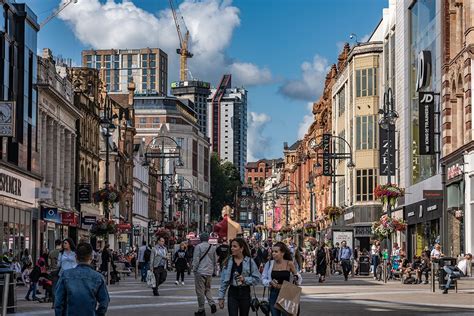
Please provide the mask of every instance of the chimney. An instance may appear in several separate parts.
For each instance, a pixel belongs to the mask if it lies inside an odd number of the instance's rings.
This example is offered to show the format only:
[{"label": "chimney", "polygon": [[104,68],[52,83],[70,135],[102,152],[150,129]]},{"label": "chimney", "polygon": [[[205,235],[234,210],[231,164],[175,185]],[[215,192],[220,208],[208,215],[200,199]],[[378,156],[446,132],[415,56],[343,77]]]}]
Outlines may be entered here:
[{"label": "chimney", "polygon": [[287,150],[288,148],[288,143],[286,142],[284,142],[284,150]]}]

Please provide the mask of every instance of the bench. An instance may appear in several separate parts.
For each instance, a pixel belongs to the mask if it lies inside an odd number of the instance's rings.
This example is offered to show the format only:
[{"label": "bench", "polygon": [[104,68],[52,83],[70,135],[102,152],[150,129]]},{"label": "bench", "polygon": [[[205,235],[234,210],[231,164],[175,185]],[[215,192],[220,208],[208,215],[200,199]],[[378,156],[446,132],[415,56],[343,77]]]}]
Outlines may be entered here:
[{"label": "bench", "polygon": [[132,273],[131,269],[126,267],[124,262],[115,262],[116,268],[117,273],[125,277],[126,276],[130,276],[131,272]]}]

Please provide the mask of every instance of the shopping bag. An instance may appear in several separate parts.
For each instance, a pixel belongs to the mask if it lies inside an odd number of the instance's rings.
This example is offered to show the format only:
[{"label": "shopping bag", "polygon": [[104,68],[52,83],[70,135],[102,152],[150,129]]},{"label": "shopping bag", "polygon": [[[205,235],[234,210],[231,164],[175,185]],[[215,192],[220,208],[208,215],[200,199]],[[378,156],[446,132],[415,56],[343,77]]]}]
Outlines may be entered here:
[{"label": "shopping bag", "polygon": [[289,282],[284,281],[282,285],[277,299],[274,307],[291,315],[296,315],[298,312],[300,301],[301,292],[301,288]]},{"label": "shopping bag", "polygon": [[148,270],[147,273],[146,277],[146,281],[148,286],[154,288],[156,287],[156,281],[154,273],[150,270]]}]

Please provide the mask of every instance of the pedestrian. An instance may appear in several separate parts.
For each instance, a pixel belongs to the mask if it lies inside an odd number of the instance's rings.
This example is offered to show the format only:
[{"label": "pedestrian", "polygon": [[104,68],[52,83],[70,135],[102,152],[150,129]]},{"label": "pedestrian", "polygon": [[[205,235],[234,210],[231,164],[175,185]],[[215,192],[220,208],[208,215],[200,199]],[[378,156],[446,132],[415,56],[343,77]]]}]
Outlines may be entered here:
[{"label": "pedestrian", "polygon": [[201,243],[196,246],[194,250],[193,261],[193,270],[195,278],[195,289],[198,301],[198,310],[195,314],[195,316],[201,316],[205,315],[205,301],[206,297],[211,309],[211,313],[214,314],[217,310],[211,291],[211,287],[212,275],[214,274],[217,260],[215,247],[208,243],[209,237],[209,233],[204,232],[199,235]]},{"label": "pedestrian", "polygon": [[179,246],[179,248],[175,253],[173,258],[173,262],[175,266],[176,270],[176,279],[175,284],[179,286],[179,280],[181,277],[181,285],[185,286],[184,281],[184,275],[186,268],[187,270],[186,249],[186,244],[185,242],[181,242]]},{"label": "pedestrian", "polygon": [[188,265],[188,275],[190,275],[191,274],[192,264],[194,249],[193,243],[192,245],[189,240],[186,251],[186,257]]},{"label": "pedestrian", "polygon": [[48,256],[49,266],[50,270],[57,270],[59,257],[61,250],[61,246],[62,242],[60,239],[56,239],[58,240],[55,240],[55,249],[49,252]]},{"label": "pedestrian", "polygon": [[61,277],[64,272],[65,271],[69,269],[75,268],[77,266],[75,249],[75,245],[72,239],[70,238],[66,238],[65,240],[64,238],[62,245],[62,249],[60,252],[58,259],[58,268],[60,269],[59,276]]},{"label": "pedestrian", "polygon": [[334,274],[339,271],[338,264],[339,266],[339,258],[338,256],[340,248],[339,246],[339,242],[336,242],[335,247],[332,248],[331,253],[331,260],[332,258],[331,269],[332,269],[331,273]]},{"label": "pedestrian", "polygon": [[460,260],[456,266],[444,266],[443,268],[445,272],[446,272],[448,276],[448,280],[444,288],[443,294],[447,294],[452,282],[455,280],[467,275],[467,268],[468,264],[471,264],[472,256],[473,255],[469,253],[467,254],[466,254],[462,260]]},{"label": "pedestrian", "polygon": [[158,288],[161,284],[165,282],[167,275],[167,258],[168,254],[165,246],[165,239],[162,237],[160,237],[157,243],[153,249],[152,249],[150,262],[151,262],[150,266],[150,270],[154,273],[156,282],[155,287],[152,288],[154,296],[159,296]]},{"label": "pedestrian", "polygon": [[29,251],[26,247],[22,253],[20,261],[21,261],[22,269],[23,271],[27,266],[31,265],[31,266],[33,265],[33,261],[31,255],[30,256]]},{"label": "pedestrian", "polygon": [[321,283],[325,281],[325,277],[327,272],[327,267],[329,254],[325,244],[323,241],[318,249],[316,256],[316,260],[317,264],[316,271],[319,276],[319,278],[318,282]]},{"label": "pedestrian", "polygon": [[438,243],[436,243],[430,254],[431,261],[432,260],[438,260],[442,257],[444,256],[444,255],[441,250],[441,245]]},{"label": "pedestrian", "polygon": [[380,242],[378,241],[374,241],[371,247],[371,265],[375,281],[377,278],[377,269],[380,263],[380,255],[381,251],[380,246]]},{"label": "pedestrian", "polygon": [[285,243],[281,242],[278,242],[273,245],[272,252],[272,259],[266,263],[262,277],[262,282],[265,287],[270,287],[269,294],[269,302],[271,314],[273,316],[281,316],[286,314],[275,308],[276,301],[278,297],[283,281],[291,282],[293,279],[299,286],[302,280],[295,267],[291,253]]},{"label": "pedestrian", "polygon": [[101,254],[101,258],[100,271],[103,272],[108,273],[109,268],[108,267],[109,263],[111,259],[110,248],[109,250],[110,245],[109,244],[105,244]]},{"label": "pedestrian", "polygon": [[[145,240],[142,241],[142,247],[141,245],[138,249],[138,268],[140,269],[141,273],[141,280],[142,282],[146,282],[146,274],[149,269],[149,267],[147,263],[149,263],[150,256],[151,252],[147,246],[147,244]],[[148,251],[148,262],[146,262],[145,254],[147,253]]]},{"label": "pedestrian", "polygon": [[351,267],[352,251],[350,247],[348,247],[346,241],[342,241],[341,243],[341,247],[340,249],[338,258],[341,263],[343,271],[343,273],[345,281],[348,281],[348,275],[352,268]]},{"label": "pedestrian", "polygon": [[105,281],[101,274],[93,270],[90,264],[92,261],[92,246],[87,243],[79,243],[77,247],[77,258],[78,264],[75,268],[64,271],[58,283],[55,293],[55,298],[54,307],[56,316],[78,316],[87,315],[102,316],[106,314],[110,300]]},{"label": "pedestrian", "polygon": [[220,244],[216,249],[216,254],[218,257],[219,270],[222,271],[223,266],[224,262],[230,254],[230,247],[225,236],[220,240]]},{"label": "pedestrian", "polygon": [[229,288],[228,297],[228,316],[249,316],[251,297],[251,286],[253,287],[260,282],[261,277],[256,263],[251,257],[248,244],[243,238],[235,238],[231,243],[231,257],[228,257],[223,267],[221,275],[221,281],[219,293],[219,308],[224,309],[224,299],[227,288]]},{"label": "pedestrian", "polygon": [[359,273],[359,265],[360,267],[359,261],[360,251],[358,246],[357,245],[354,249],[353,253],[354,261],[354,273],[356,277]]},{"label": "pedestrian", "polygon": [[41,269],[45,264],[44,260],[38,259],[38,260],[35,266],[32,270],[29,275],[29,279],[30,283],[29,289],[25,297],[26,301],[30,301],[30,294],[32,294],[32,298],[34,301],[38,300],[37,295],[36,297],[37,291],[38,282],[40,278],[42,273]]}]

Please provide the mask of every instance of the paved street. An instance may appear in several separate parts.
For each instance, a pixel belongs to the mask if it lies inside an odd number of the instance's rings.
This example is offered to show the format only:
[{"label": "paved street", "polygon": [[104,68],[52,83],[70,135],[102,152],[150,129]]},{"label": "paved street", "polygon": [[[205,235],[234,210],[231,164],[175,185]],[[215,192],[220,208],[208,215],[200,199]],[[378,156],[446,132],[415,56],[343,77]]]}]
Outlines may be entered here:
[{"label": "paved street", "polygon": [[[385,284],[366,277],[362,278],[350,279],[346,284],[340,276],[335,276],[322,285],[317,283],[313,275],[305,274],[304,281],[301,315],[366,315],[374,315],[383,312],[388,312],[394,315],[424,315],[436,313],[438,315],[468,315],[474,307],[474,279],[464,279],[459,284],[459,292],[443,296],[439,290],[434,294],[429,291],[429,285],[403,285],[398,282],[392,282]],[[147,315],[161,315],[188,316],[193,314],[197,307],[192,278],[186,275],[185,286],[177,287],[174,283],[174,273],[169,273],[167,282],[160,288],[160,297],[153,297],[150,289],[132,277],[128,277],[117,285],[111,285],[109,289],[111,298],[111,302],[108,315],[139,315],[143,313]],[[54,315],[50,304],[33,302],[23,300],[25,289],[20,287],[17,292],[18,306],[17,315],[27,316],[40,315]],[[218,281],[216,278],[213,283],[214,294],[217,295]],[[227,315],[226,310],[217,312],[217,315]],[[262,288],[258,288],[259,298]],[[211,315],[208,307],[207,314]]]}]

